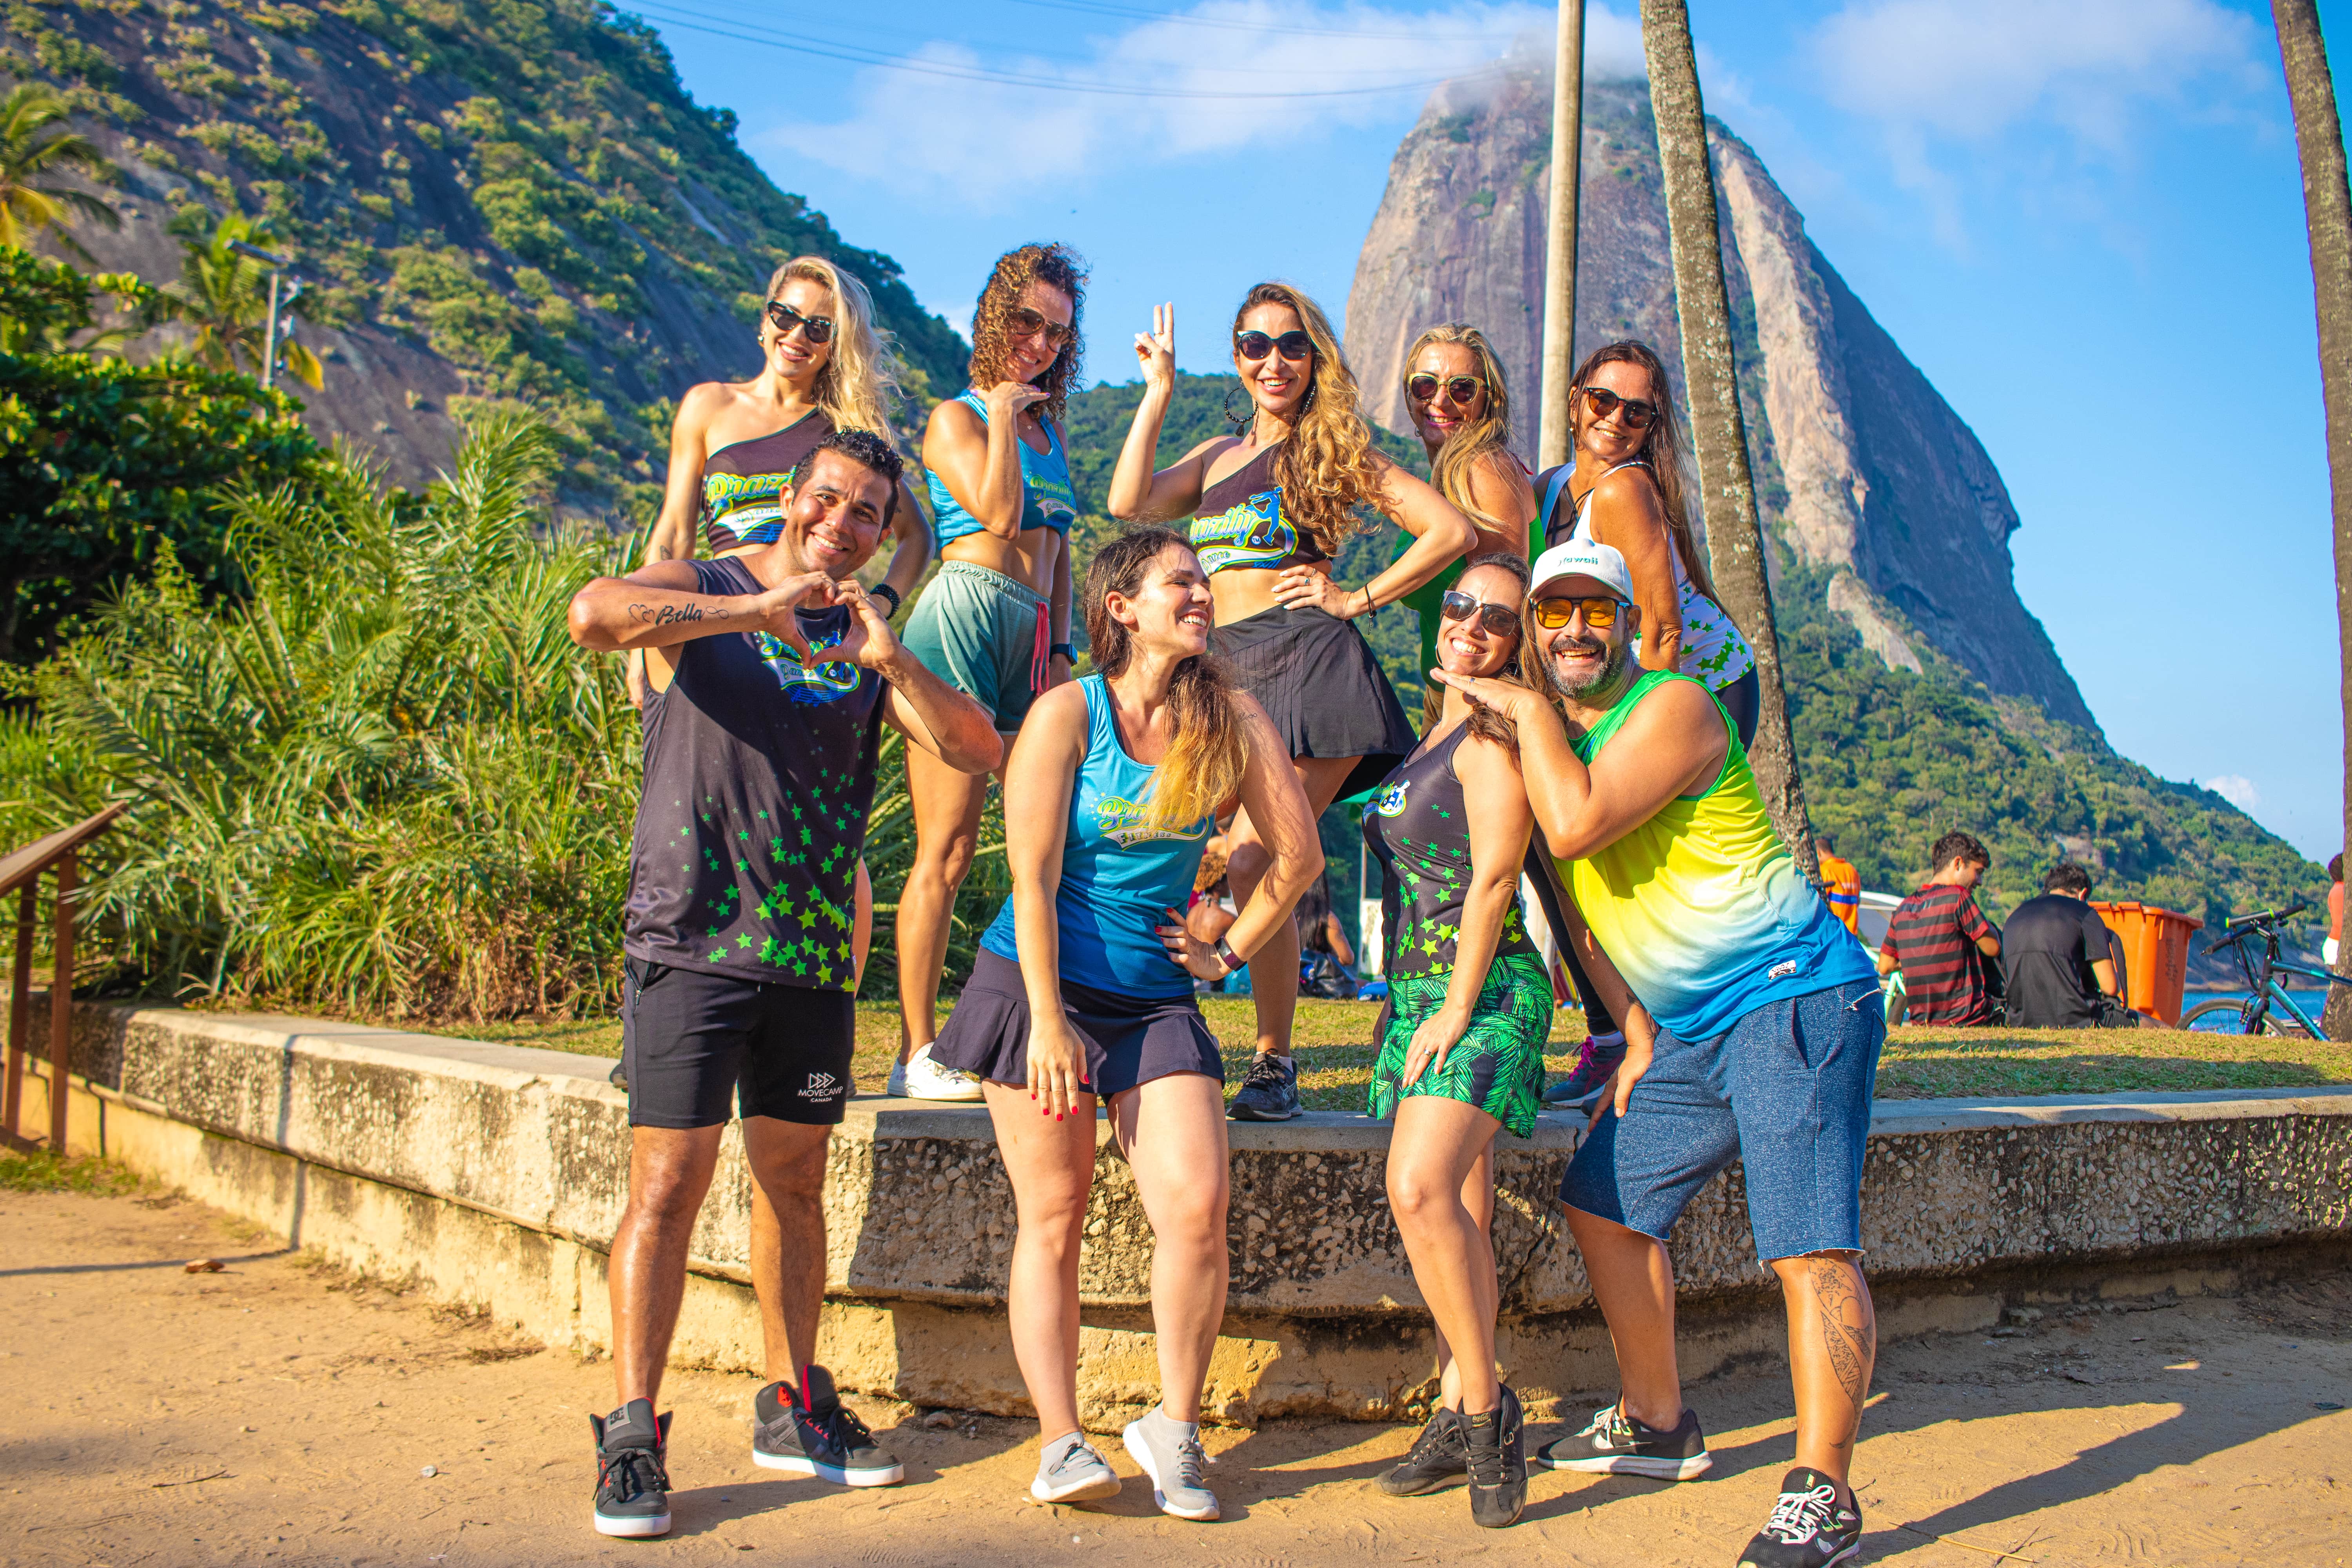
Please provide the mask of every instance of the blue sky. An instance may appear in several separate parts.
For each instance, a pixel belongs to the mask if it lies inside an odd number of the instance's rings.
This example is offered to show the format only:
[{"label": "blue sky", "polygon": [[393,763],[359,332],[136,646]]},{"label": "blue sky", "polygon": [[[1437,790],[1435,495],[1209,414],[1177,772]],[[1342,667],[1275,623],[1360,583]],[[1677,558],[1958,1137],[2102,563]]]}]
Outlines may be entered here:
[{"label": "blue sky", "polygon": [[[2326,484],[2309,269],[2293,131],[2265,5],[2247,0],[1689,0],[1709,109],[1751,143],[1802,213],[1818,246],[1988,447],[2018,504],[2017,580],[2116,748],[2168,776],[2211,784],[2316,859],[2340,847],[2341,749]],[[1160,299],[1177,301],[1180,362],[1198,371],[1223,368],[1217,322],[1251,281],[1284,275],[1340,310],[1394,150],[1434,79],[1489,60],[1518,35],[1550,36],[1549,6],[1321,0],[898,0],[862,15],[719,0],[630,5],[663,32],[695,97],[739,111],[741,142],[783,188],[805,195],[852,241],[896,257],[919,296],[961,327],[993,256],[1028,238],[1066,238],[1092,260],[1089,375],[1129,379],[1130,337]],[[1639,70],[1633,0],[1588,6],[1588,55],[1598,75]],[[2321,16],[2339,58],[2352,52],[2352,0],[2324,0]],[[919,63],[925,75],[860,63],[879,57]],[[1200,99],[1203,87],[1265,97]]]}]

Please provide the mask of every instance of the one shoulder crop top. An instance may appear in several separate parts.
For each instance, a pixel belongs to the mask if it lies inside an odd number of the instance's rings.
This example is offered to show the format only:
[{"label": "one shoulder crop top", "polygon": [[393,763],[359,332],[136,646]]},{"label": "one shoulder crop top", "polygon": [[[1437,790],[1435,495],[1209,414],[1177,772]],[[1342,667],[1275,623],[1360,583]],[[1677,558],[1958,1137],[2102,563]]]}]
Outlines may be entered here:
[{"label": "one shoulder crop top", "polygon": [[815,448],[835,429],[832,420],[822,410],[813,409],[786,427],[731,444],[707,457],[703,468],[699,517],[707,544],[713,554],[745,545],[771,543],[781,535],[783,512],[796,474]]},{"label": "one shoulder crop top", "polygon": [[[1041,455],[1015,435],[1025,493],[1020,525],[1023,531],[1048,527],[1066,536],[1078,511],[1064,445],[1051,422],[1044,424],[1049,449]],[[927,474],[937,544],[984,531],[984,525],[956,500],[934,468]],[[984,425],[990,421],[985,399],[977,390],[968,389],[956,399],[971,407]]]},{"label": "one shoulder crop top", "polygon": [[1211,575],[1228,569],[1276,569],[1331,559],[1310,537],[1303,537],[1284,515],[1282,489],[1273,476],[1273,455],[1279,443],[1264,448],[1244,466],[1205,489],[1189,527],[1188,540]]}]

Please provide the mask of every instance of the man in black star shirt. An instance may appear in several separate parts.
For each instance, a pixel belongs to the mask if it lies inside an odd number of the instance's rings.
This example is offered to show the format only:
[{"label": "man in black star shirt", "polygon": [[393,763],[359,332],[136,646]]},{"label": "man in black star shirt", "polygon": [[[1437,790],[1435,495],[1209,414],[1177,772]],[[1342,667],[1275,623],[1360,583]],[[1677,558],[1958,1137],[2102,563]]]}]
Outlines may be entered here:
[{"label": "man in black star shirt", "polygon": [[844,1115],[854,1041],[853,895],[884,722],[959,771],[979,775],[1000,764],[1002,746],[989,713],[912,659],[850,574],[871,557],[898,505],[902,460],[876,435],[838,429],[814,449],[790,499],[780,539],[760,553],[655,563],[626,578],[598,578],[575,595],[569,616],[574,640],[595,651],[646,650],[644,766],[625,930],[624,1056],[633,1139],[629,1196],[610,1258],[614,1363],[622,1407],[600,1423],[595,1528],[605,1535],[652,1536],[667,1531],[667,1419],[653,1409],[682,1299],[688,1244],[730,1112],[740,1104],[746,1161],[781,1222],[782,1247],[754,1246],[754,1280],[769,1327],[770,1384],[756,1398],[755,1464],[853,1484],[889,1484],[901,1471],[841,1405],[814,1352],[826,1254],[821,1198],[830,1130]]}]

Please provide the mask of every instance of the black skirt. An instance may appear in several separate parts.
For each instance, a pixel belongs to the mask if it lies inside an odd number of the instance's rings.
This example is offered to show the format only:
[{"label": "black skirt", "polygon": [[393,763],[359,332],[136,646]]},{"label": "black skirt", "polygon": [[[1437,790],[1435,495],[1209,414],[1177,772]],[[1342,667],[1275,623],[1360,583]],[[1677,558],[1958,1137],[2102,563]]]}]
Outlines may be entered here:
[{"label": "black skirt", "polygon": [[[1156,1079],[1178,1073],[1198,1073],[1223,1080],[1223,1058],[1192,995],[1160,998],[1132,997],[1063,980],[1060,986],[1066,1018],[1086,1048],[1086,1087],[1103,1100]],[[931,1060],[940,1066],[975,1073],[988,1081],[1023,1086],[1028,1082],[1026,1056],[1031,1017],[1026,989],[1018,963],[983,948],[947,1023],[932,1047]]]},{"label": "black skirt", "polygon": [[1340,799],[1375,785],[1413,750],[1419,739],[1395,693],[1356,626],[1316,608],[1275,607],[1213,629],[1213,648],[1232,668],[1237,682],[1264,706],[1292,758],[1361,758],[1339,790]]}]

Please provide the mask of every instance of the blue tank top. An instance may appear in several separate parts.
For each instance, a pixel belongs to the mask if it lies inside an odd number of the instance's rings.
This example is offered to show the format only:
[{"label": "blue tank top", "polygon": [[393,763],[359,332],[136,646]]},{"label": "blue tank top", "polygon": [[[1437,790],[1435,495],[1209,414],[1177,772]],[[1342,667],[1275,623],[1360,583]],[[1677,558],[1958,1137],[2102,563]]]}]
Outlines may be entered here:
[{"label": "blue tank top", "polygon": [[[1051,422],[1044,422],[1049,449],[1042,455],[1016,437],[1015,444],[1023,473],[1024,496],[1020,527],[1024,531],[1047,526],[1066,536],[1078,513],[1066,453],[1059,436]],[[984,531],[983,524],[956,500],[935,469],[927,474],[937,544]],[[983,396],[975,390],[967,389],[957,400],[971,407],[985,426],[990,419]]]},{"label": "blue tank top", "polygon": [[[1144,802],[1157,771],[1131,759],[1120,740],[1104,677],[1090,674],[1079,682],[1087,703],[1088,734],[1072,795],[1056,906],[1060,974],[1066,981],[1134,996],[1155,998],[1191,995],[1192,977],[1171,961],[1156,933],[1169,909],[1185,910],[1213,822],[1207,815],[1183,831],[1150,827]],[[982,940],[983,948],[1017,962],[1014,902],[1009,898]]]}]

